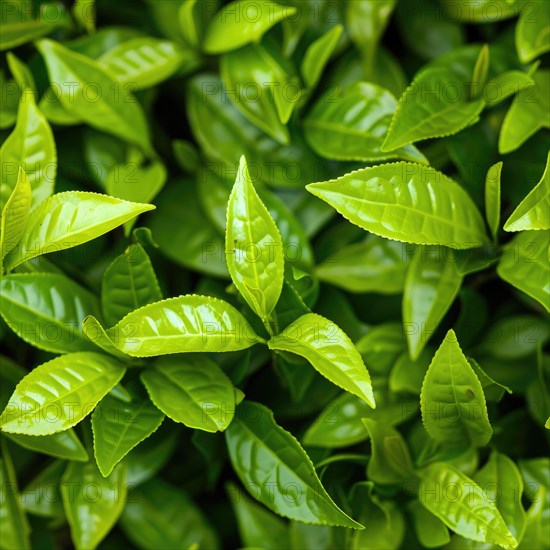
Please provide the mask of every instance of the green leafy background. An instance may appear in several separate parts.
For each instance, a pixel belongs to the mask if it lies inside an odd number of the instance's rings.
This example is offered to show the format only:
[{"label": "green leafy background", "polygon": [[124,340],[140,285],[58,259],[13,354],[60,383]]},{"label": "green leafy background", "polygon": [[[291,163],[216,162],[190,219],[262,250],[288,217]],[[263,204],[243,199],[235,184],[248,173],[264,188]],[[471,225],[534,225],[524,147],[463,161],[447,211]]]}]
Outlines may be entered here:
[{"label": "green leafy background", "polygon": [[546,0],[241,0],[5,1],[0,40],[0,299],[0,448],[0,549],[137,548],[145,550],[238,548],[291,549],[512,548],[539,550],[550,549],[549,235],[550,225],[550,9]]}]

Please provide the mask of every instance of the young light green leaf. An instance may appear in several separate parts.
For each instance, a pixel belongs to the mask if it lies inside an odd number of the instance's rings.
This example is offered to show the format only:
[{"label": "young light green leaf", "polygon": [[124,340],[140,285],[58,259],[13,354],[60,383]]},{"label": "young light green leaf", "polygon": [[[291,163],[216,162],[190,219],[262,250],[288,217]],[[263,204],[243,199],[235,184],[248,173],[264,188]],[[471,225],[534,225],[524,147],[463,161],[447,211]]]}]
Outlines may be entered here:
[{"label": "young light green leaf", "polygon": [[[197,0],[183,0],[178,11],[178,16],[181,32],[187,44],[194,48],[198,48],[200,39],[199,36],[199,30],[194,11],[197,4]],[[204,22],[199,19],[200,23]]]},{"label": "young light green leaf", "polygon": [[37,367],[23,378],[16,388],[0,418],[0,426],[3,432],[32,435],[48,435],[65,430],[75,425],[92,412],[94,407],[121,379],[126,371],[119,362],[104,355],[91,352],[78,352],[57,357]]},{"label": "young light green leaf", "polygon": [[[51,33],[57,28],[69,26],[69,19],[67,11],[63,6],[53,2],[45,2],[41,4],[36,14],[35,12],[34,5],[26,5],[20,2],[15,2],[11,4],[5,4],[2,25],[2,32],[0,36],[0,50],[11,49]],[[56,15],[52,18],[50,10],[52,9]]]},{"label": "young light green leaf", "polygon": [[193,51],[175,42],[151,37],[137,37],[120,44],[109,50],[97,60],[104,68],[108,69],[120,84],[131,84],[133,90],[149,88],[169,78],[177,71],[188,72],[197,67],[198,59]]},{"label": "young light green leaf", "polygon": [[487,499],[495,504],[511,533],[517,541],[521,541],[526,525],[526,516],[522,501],[522,495],[524,486],[522,477],[518,467],[511,459],[495,450],[491,455],[486,465],[473,476],[473,480],[483,489]]},{"label": "young light green leaf", "polygon": [[237,523],[239,528],[240,538],[244,546],[250,548],[262,548],[266,550],[278,550],[289,547],[288,532],[287,525],[283,520],[256,503],[241,489],[232,483],[227,485],[227,492],[237,519]]},{"label": "young light green leaf", "polygon": [[58,43],[44,38],[36,44],[45,61],[51,83],[73,83],[72,87],[61,85],[60,102],[69,113],[77,116],[91,126],[107,132],[139,146],[146,153],[151,154],[152,150],[147,122],[141,106],[129,91],[115,81],[110,73],[97,62],[84,55],[72,51]]},{"label": "young light green leaf", "polygon": [[441,345],[434,356],[423,382],[420,399],[423,424],[432,438],[439,442],[457,446],[462,445],[485,446],[492,436],[492,430],[488,417],[486,403],[482,387],[474,371],[463,354],[453,330],[449,330]]},{"label": "young light green leaf", "polygon": [[227,210],[226,253],[228,270],[235,285],[248,304],[264,321],[268,319],[280,296],[284,279],[284,262],[282,241],[278,228],[254,189],[247,167],[246,160],[243,155],[240,162],[236,181],[230,196]]},{"label": "young light green leaf", "polygon": [[[230,95],[236,106],[250,121],[280,143],[289,144],[289,134],[285,125],[295,102],[299,97],[299,89],[291,90],[289,83],[291,76],[287,73],[290,69],[277,52],[262,45],[254,43],[235,51],[228,52],[222,56],[220,69],[221,75],[228,90],[235,90]],[[279,112],[280,107],[287,115],[286,120],[282,121]],[[283,102],[290,102],[289,111],[284,107]],[[256,94],[251,97],[250,90],[252,86]],[[278,108],[274,97],[279,97],[279,108]]]},{"label": "young light green leaf", "polygon": [[342,34],[343,29],[342,25],[336,25],[322,36],[310,44],[307,49],[303,58],[301,66],[301,73],[304,79],[306,86],[312,88],[316,85],[320,78],[324,68],[337,45]]},{"label": "young light green leaf", "polygon": [[269,348],[274,350],[291,352],[308,360],[316,370],[326,378],[343,389],[361,398],[371,407],[376,408],[370,376],[359,353],[347,335],[336,325],[320,315],[311,313],[302,316],[289,326],[280,334],[270,339],[268,343]]},{"label": "young light green leaf", "polygon": [[381,151],[381,146],[389,128],[392,116],[398,104],[392,94],[378,85],[366,82],[356,82],[335,93],[331,88],[315,103],[304,123],[305,136],[312,149],[324,158],[341,160],[373,161],[386,159],[399,158],[416,162],[427,162],[425,157],[411,144],[388,153]]},{"label": "young light green leaf", "polygon": [[6,60],[11,73],[20,88],[22,96],[24,97],[28,94],[32,94],[35,100],[36,98],[36,84],[32,73],[28,66],[16,56],[12,52],[8,52],[6,56]]},{"label": "young light green leaf", "polygon": [[458,271],[453,249],[439,246],[435,247],[422,246],[417,248],[409,267],[405,282],[402,306],[404,329],[406,333],[410,356],[413,360],[417,359],[430,337],[434,332],[454,301],[461,287],[463,278]]},{"label": "young light green leaf", "polygon": [[107,334],[105,330],[97,318],[92,315],[87,315],[82,322],[82,331],[86,338],[96,346],[112,356],[122,360],[127,360],[129,356],[118,349],[111,339]]},{"label": "young light green leaf", "polygon": [[501,192],[501,174],[503,163],[499,162],[490,167],[487,173],[485,185],[485,215],[493,240],[496,241],[497,234],[500,224]]},{"label": "young light green leaf", "polygon": [[541,179],[538,183],[522,201],[516,208],[504,225],[504,231],[546,230],[550,229],[550,152],[549,152],[545,169]]},{"label": "young light green leaf", "polygon": [[5,433],[4,436],[22,447],[36,452],[63,459],[85,462],[88,460],[88,454],[72,428],[70,428],[64,431],[49,435],[33,436],[35,435],[13,434]]},{"label": "young light green leaf", "polygon": [[118,324],[106,331],[109,338],[120,351],[135,357],[145,357],[186,352],[222,352],[246,349],[263,340],[257,336],[244,316],[235,308],[222,300],[208,296],[186,295],[149,304],[126,315]]},{"label": "young light green leaf", "polygon": [[[70,528],[72,540],[77,550],[94,550],[110,531],[117,521],[125,505],[127,489],[126,484],[126,469],[124,465],[118,465],[108,477],[103,477],[93,461],[85,463],[70,462],[62,478],[61,485],[61,493],[65,512]],[[89,496],[90,487],[94,487],[95,499]]]},{"label": "young light green leaf", "polygon": [[487,498],[482,488],[460,471],[449,464],[441,462],[437,462],[430,465],[419,472],[421,479],[418,497],[421,504],[456,533],[472,540],[497,544],[505,549],[516,548],[518,543],[507,527],[495,504]]},{"label": "young light green leaf", "polygon": [[315,267],[315,273],[320,280],[354,293],[374,292],[384,294],[397,294],[403,291],[408,264],[404,255],[404,248],[401,243],[385,239],[371,234],[366,240],[340,248],[332,255]]},{"label": "young light green leaf", "polygon": [[499,139],[498,149],[500,154],[506,154],[514,151],[518,148],[542,128],[550,128],[550,70],[542,69],[532,75],[535,85],[519,92],[507,113],[502,124]]},{"label": "young light green leaf", "polygon": [[457,133],[475,121],[485,106],[485,101],[481,98],[471,101],[467,101],[467,91],[460,75],[449,68],[433,67],[421,71],[401,96],[386,138],[381,147],[381,151],[388,152],[411,143],[429,138],[442,137]]},{"label": "young light green leaf", "polygon": [[216,534],[203,515],[200,510],[184,492],[160,479],[154,479],[130,491],[128,500],[121,517],[121,527],[130,540],[139,548],[146,550],[168,549],[172,548],[189,549],[202,548],[210,550],[218,550],[219,547]]},{"label": "young light green leaf", "polygon": [[515,30],[515,39],[516,47],[519,58],[522,63],[526,64],[531,62],[545,53],[550,50],[549,30],[550,28],[550,12],[545,0],[534,0],[528,4],[523,5]]},{"label": "young light green leaf", "polygon": [[7,253],[17,246],[26,226],[30,210],[32,197],[31,196],[32,190],[28,179],[24,170],[20,166],[18,174],[17,182],[3,208],[0,223],[0,260],[3,260]]},{"label": "young light green leaf", "polygon": [[237,0],[223,7],[214,17],[207,28],[203,44],[204,53],[217,54],[237,49],[252,42],[258,42],[264,33],[280,21],[295,14],[297,8],[290,6],[285,6],[270,0]]},{"label": "young light green leaf", "polygon": [[6,269],[12,269],[22,263],[42,254],[67,249],[87,242],[109,231],[142,213],[154,209],[154,205],[135,203],[96,193],[79,191],[71,191],[56,194],[46,200],[31,212],[19,244],[5,259]]},{"label": "young light green leaf", "polygon": [[108,326],[112,326],[129,313],[147,304],[161,300],[162,296],[154,270],[148,255],[140,244],[132,244],[110,264],[104,272],[101,293],[101,302],[105,321]]},{"label": "young light green leaf", "polygon": [[45,200],[53,191],[57,167],[57,158],[55,144],[52,131],[47,121],[36,105],[34,96],[27,94],[20,99],[16,127],[3,143],[0,149],[0,161],[2,180],[0,196],[0,205],[4,205],[17,183],[20,168],[24,169],[32,190],[32,205],[35,206]]},{"label": "young light green leaf", "polygon": [[547,231],[522,231],[504,247],[502,256],[497,267],[497,273],[504,280],[540,303],[546,310],[550,311],[550,265],[548,261],[548,253],[550,241],[550,237]]},{"label": "young light green leaf", "polygon": [[347,2],[345,15],[346,29],[349,34],[351,39],[362,53],[364,61],[368,69],[372,68],[378,49],[378,43],[387,26],[397,0],[379,0],[376,2]]},{"label": "young light green leaf", "polygon": [[397,430],[380,422],[364,418],[363,423],[370,436],[372,450],[367,469],[367,478],[370,480],[380,484],[393,484],[405,482],[414,478],[414,469],[407,445]]},{"label": "young light green leaf", "polygon": [[3,548],[9,549],[27,550],[31,549],[29,536],[30,534],[30,527],[22,506],[21,499],[18,489],[17,480],[11,459],[7,449],[5,441],[1,441],[0,474],[0,516],[2,520],[0,523],[0,540]]},{"label": "young light green leaf", "polygon": [[98,314],[99,305],[95,296],[90,292],[63,275],[44,273],[26,273],[4,276],[0,282],[0,296],[2,300],[2,316],[6,323],[20,338],[41,349],[56,353],[65,353],[95,349],[84,337],[80,327],[83,319],[90,314]]},{"label": "young light green leaf", "polygon": [[518,70],[511,70],[498,75],[488,81],[483,91],[483,95],[488,107],[496,106],[509,97],[535,85],[535,81],[525,72]]},{"label": "young light green leaf", "polygon": [[117,464],[137,445],[158,429],[165,416],[153,405],[149,399],[135,398],[129,403],[125,403],[110,395],[106,395],[92,413],[91,422],[93,432],[94,454],[99,470],[104,477],[109,476]]},{"label": "young light green leaf", "polygon": [[155,362],[154,367],[146,370],[141,374],[141,379],[145,386],[153,403],[170,418],[191,428],[212,432],[224,431],[233,419],[235,407],[235,390],[230,380],[218,366],[206,356],[186,354],[178,356],[161,358]]},{"label": "young light green leaf", "polygon": [[481,96],[487,81],[489,66],[490,54],[488,45],[484,44],[475,63],[472,81],[472,87],[471,100],[475,99]]},{"label": "young light green leaf", "polygon": [[473,201],[461,186],[440,172],[424,165],[404,162],[397,162],[355,171],[333,180],[309,184],[307,190],[331,205],[348,220],[368,231],[386,238],[420,244],[438,244],[458,249],[472,248],[488,243],[483,220]]},{"label": "young light green leaf", "polygon": [[[276,424],[271,411],[258,403],[243,401],[237,410],[235,418],[225,433],[229,454],[234,470],[247,490],[268,508],[284,517],[307,523],[334,525],[357,529],[363,527],[337,507],[321,484],[310,459],[298,442],[291,434]],[[293,487],[292,494],[289,494],[288,487]],[[262,490],[254,491],[255,486]]]},{"label": "young light green leaf", "polygon": [[410,501],[406,506],[412,517],[412,521],[417,538],[424,548],[434,548],[443,546],[450,542],[450,536],[447,528],[443,522],[425,508],[417,501]]},{"label": "young light green leaf", "polygon": [[369,435],[361,419],[368,418],[390,426],[396,425],[405,421],[417,413],[418,405],[413,402],[396,399],[390,402],[377,403],[377,408],[373,410],[363,400],[352,394],[344,393],[326,406],[316,419],[312,423],[303,436],[302,441],[304,445],[327,448],[334,448],[345,447],[359,443],[368,439]]}]

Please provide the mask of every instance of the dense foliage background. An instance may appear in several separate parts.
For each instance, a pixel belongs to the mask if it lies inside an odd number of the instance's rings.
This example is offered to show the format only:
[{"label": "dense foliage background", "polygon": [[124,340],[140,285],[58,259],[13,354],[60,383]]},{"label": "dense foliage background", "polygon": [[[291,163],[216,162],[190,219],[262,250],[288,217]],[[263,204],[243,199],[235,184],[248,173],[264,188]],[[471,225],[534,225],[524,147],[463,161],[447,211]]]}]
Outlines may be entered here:
[{"label": "dense foliage background", "polygon": [[1,334],[0,379],[0,548],[79,548],[201,549],[246,547],[274,549],[550,548],[549,382],[550,294],[549,248],[550,6],[546,0],[242,0],[230,3],[213,0],[68,0],[63,3],[1,0],[0,77]]}]

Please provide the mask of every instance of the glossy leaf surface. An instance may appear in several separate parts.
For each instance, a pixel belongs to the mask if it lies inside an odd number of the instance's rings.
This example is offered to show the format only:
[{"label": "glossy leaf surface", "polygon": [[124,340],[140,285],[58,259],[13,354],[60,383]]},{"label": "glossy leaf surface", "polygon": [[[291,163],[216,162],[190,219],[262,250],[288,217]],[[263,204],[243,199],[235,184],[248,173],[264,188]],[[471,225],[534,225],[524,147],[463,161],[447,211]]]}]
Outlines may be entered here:
[{"label": "glossy leaf surface", "polygon": [[67,249],[89,241],[115,228],[143,212],[155,209],[152,205],[128,202],[105,195],[80,191],[72,191],[57,194],[42,202],[31,214],[18,246],[6,258],[6,267],[12,268],[41,254]]},{"label": "glossy leaf surface", "polygon": [[106,395],[101,401],[94,411],[91,418],[94,440],[94,454],[99,470],[104,477],[109,476],[118,463],[137,445],[159,428],[165,416],[147,399],[134,399],[129,403],[125,403],[110,395]]},{"label": "glossy leaf surface", "polygon": [[430,436],[437,441],[452,445],[469,445],[482,446],[488,443],[492,435],[492,430],[488,417],[484,393],[479,380],[461,350],[454,332],[450,329],[435,355],[425,376],[420,397],[423,423]]},{"label": "glossy leaf surface", "polygon": [[132,244],[125,250],[123,254],[117,257],[104,272],[101,293],[101,300],[104,317],[108,325],[113,325],[129,313],[147,304],[161,300],[162,296],[154,270],[148,255],[140,244]]},{"label": "glossy leaf surface", "polygon": [[153,403],[170,418],[189,427],[210,432],[224,431],[232,421],[235,408],[235,390],[228,377],[212,360],[204,356],[184,355],[162,358],[156,361],[154,366],[141,374],[141,379],[145,386]]},{"label": "glossy leaf surface", "polygon": [[459,185],[438,171],[420,164],[400,162],[355,171],[334,180],[307,185],[308,191],[331,205],[348,220],[366,230],[386,238],[420,244],[439,244],[458,249],[472,248],[488,241],[481,216],[471,199]]},{"label": "glossy leaf surface", "polygon": [[[458,470],[447,464],[437,462],[424,469],[421,473],[421,481],[419,489],[419,499],[422,505],[447,525],[453,531],[470,539],[482,542],[492,542],[504,548],[513,548],[517,547],[517,542],[507,527],[495,504],[487,499],[482,489],[473,481]],[[445,497],[443,492],[448,492],[449,496]]]},{"label": "glossy leaf surface", "polygon": [[245,349],[261,341],[245,318],[234,307],[219,299],[205,296],[188,295],[169,299],[147,305],[128,314],[116,325],[108,330],[107,334],[117,348],[123,352],[135,357],[143,357],[185,352],[204,351],[216,352],[225,351],[235,351]]},{"label": "glossy leaf surface", "polygon": [[68,429],[76,424],[92,411],[95,406],[120,380],[126,371],[117,361],[106,356],[91,352],[79,352],[60,356],[37,367],[23,378],[16,388],[0,418],[0,425],[3,431],[16,434],[37,435],[48,435]]},{"label": "glossy leaf surface", "polygon": [[[339,525],[357,529],[362,527],[336,506],[321,484],[310,459],[294,437],[275,423],[272,412],[261,404],[245,401],[239,407],[235,418],[225,434],[228,450],[234,469],[247,490],[268,508],[285,517],[299,521],[318,524]],[[265,490],[255,494],[253,487],[265,487],[267,482],[272,484],[273,491],[271,499]],[[292,494],[288,494],[287,487],[293,486]]]},{"label": "glossy leaf surface", "polygon": [[370,376],[359,353],[347,335],[336,325],[325,318],[317,314],[310,313],[302,316],[284,330],[281,334],[270,339],[268,343],[270,349],[291,352],[308,360],[317,371],[333,383],[364,400],[367,404],[374,408],[375,404]]},{"label": "glossy leaf surface", "polygon": [[81,330],[81,322],[87,315],[99,313],[98,299],[90,292],[63,275],[42,273],[14,274],[3,277],[0,283],[0,296],[2,300],[2,317],[10,328],[24,340],[37,347],[51,352],[62,353],[90,350],[95,349],[84,337]]}]

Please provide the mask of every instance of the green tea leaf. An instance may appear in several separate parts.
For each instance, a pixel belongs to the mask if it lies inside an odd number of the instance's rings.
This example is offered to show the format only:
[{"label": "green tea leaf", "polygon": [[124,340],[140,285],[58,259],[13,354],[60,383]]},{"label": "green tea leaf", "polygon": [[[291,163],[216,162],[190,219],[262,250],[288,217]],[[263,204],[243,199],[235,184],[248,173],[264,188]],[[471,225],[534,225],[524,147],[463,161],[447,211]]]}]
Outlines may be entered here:
[{"label": "green tea leaf", "polygon": [[145,357],[186,352],[216,352],[235,351],[245,349],[263,340],[257,336],[248,322],[237,309],[222,300],[208,296],[186,295],[149,304],[128,314],[116,325],[107,331],[108,336],[119,350],[134,357]]},{"label": "green tea leaf", "polygon": [[5,259],[6,268],[12,269],[22,263],[42,254],[67,249],[87,242],[109,231],[142,213],[154,209],[154,205],[135,203],[96,193],[78,191],[57,193],[43,202],[31,212],[19,244]]},{"label": "green tea leaf", "polygon": [[433,168],[418,164],[401,162],[382,165],[355,171],[333,180],[307,185],[308,191],[331,205],[348,220],[368,231],[386,238],[420,244],[439,244],[458,249],[472,248],[488,242],[482,217],[468,194],[455,182]]},{"label": "green tea leaf", "polygon": [[450,538],[448,530],[444,523],[426,509],[417,501],[412,501],[408,503],[407,508],[412,516],[412,520],[416,535],[423,547],[432,548],[443,546],[450,542]]},{"label": "green tea leaf", "polygon": [[520,91],[515,98],[503,121],[499,137],[498,148],[500,154],[506,154],[516,150],[542,128],[550,128],[550,70],[538,70],[532,77],[535,82],[534,86]]},{"label": "green tea leaf", "polygon": [[140,244],[131,244],[125,251],[112,262],[104,272],[101,293],[101,300],[103,313],[107,325],[112,326],[129,313],[147,304],[161,300],[162,296],[154,270],[148,255]]},{"label": "green tea leaf", "polygon": [[498,75],[488,81],[483,91],[483,96],[486,101],[488,107],[496,106],[509,97],[535,85],[535,81],[525,72],[517,70],[511,70]]},{"label": "green tea leaf", "polygon": [[226,254],[228,269],[235,286],[252,309],[263,319],[267,319],[275,307],[280,296],[284,278],[284,261],[282,240],[278,229],[266,208],[256,193],[248,172],[246,159],[242,156],[236,181],[230,196],[227,211]]},{"label": "green tea leaf", "polygon": [[392,115],[397,107],[397,102],[390,92],[375,84],[364,82],[356,82],[341,90],[329,89],[315,104],[304,122],[305,136],[312,149],[321,156],[328,159],[370,161],[397,158],[419,162],[426,162],[426,158],[413,146],[409,145],[390,152],[382,152],[381,147],[389,127]]},{"label": "green tea leaf", "polygon": [[[65,511],[70,528],[72,540],[77,550],[95,549],[109,532],[117,521],[123,510],[126,498],[126,468],[120,464],[107,478],[102,476],[95,463],[90,461],[86,463],[70,462],[62,478],[61,487],[61,493]],[[93,497],[88,494],[92,491],[89,487],[94,487]]]},{"label": "green tea leaf", "polygon": [[165,40],[149,37],[137,37],[124,42],[114,47],[97,59],[98,63],[108,70],[120,84],[128,84],[133,91],[152,87],[167,79],[177,72],[189,72],[198,66],[198,60],[194,52],[173,41]]},{"label": "green tea leaf", "polygon": [[347,335],[336,325],[320,315],[310,313],[300,317],[280,334],[271,338],[268,342],[269,349],[291,352],[307,359],[318,372],[333,383],[345,390],[361,398],[374,409],[375,405],[370,376],[359,353]]},{"label": "green tea leaf", "polygon": [[485,215],[493,240],[496,240],[497,234],[500,224],[501,192],[501,174],[503,162],[499,162],[490,167],[487,173],[485,185]]},{"label": "green tea leaf", "polygon": [[163,421],[164,415],[147,399],[134,399],[129,403],[125,403],[108,394],[101,401],[92,414],[91,423],[93,432],[94,452],[96,462],[101,473],[104,477],[108,477],[119,462],[137,445],[156,431]]},{"label": "green tea leaf", "polygon": [[450,330],[435,355],[425,376],[420,397],[423,423],[430,436],[437,441],[451,445],[464,445],[485,446],[492,437],[492,430],[488,417],[485,397],[479,380],[460,348],[454,331]]},{"label": "green tea leaf", "polygon": [[21,503],[21,497],[18,490],[16,476],[11,459],[4,441],[1,444],[2,456],[0,459],[0,484],[1,488],[0,509],[0,516],[2,520],[0,523],[0,539],[4,548],[11,548],[23,550],[28,550],[31,548],[29,539],[30,531],[30,527]]},{"label": "green tea leaf", "polygon": [[289,84],[291,78],[283,64],[284,60],[273,51],[259,44],[253,43],[238,50],[229,52],[223,55],[221,59],[221,75],[228,90],[234,91],[230,95],[236,106],[251,122],[281,144],[289,144],[289,134],[285,125],[288,120],[288,116],[281,121],[276,96],[281,103],[289,103],[290,113],[295,102],[299,97],[299,90],[292,90]]},{"label": "green tea leaf", "polygon": [[497,273],[504,280],[540,303],[546,310],[550,312],[550,287],[548,283],[550,275],[550,269],[548,260],[549,240],[549,235],[547,231],[522,231],[504,247],[501,259],[497,267]]},{"label": "green tea leaf", "polygon": [[236,516],[241,540],[244,546],[251,548],[262,548],[266,550],[279,550],[282,546],[288,549],[288,534],[287,525],[278,517],[253,501],[246,493],[233,484],[228,484],[227,491]]},{"label": "green tea leaf", "polygon": [[45,117],[39,110],[32,95],[27,94],[21,98],[17,114],[17,122],[13,131],[3,143],[0,149],[0,161],[2,180],[0,187],[0,205],[4,205],[17,184],[19,169],[24,169],[32,190],[32,203],[33,207],[40,203],[52,194],[57,170],[57,156],[53,133]]},{"label": "green tea leaf", "polygon": [[[4,11],[2,24],[3,28],[0,40],[0,50],[10,49],[34,40],[42,36],[50,34],[56,29],[60,27],[67,27],[69,23],[69,19],[68,14],[64,7],[57,3],[53,2],[44,2],[35,13],[34,5],[26,5],[22,2],[14,2],[4,6]],[[55,15],[52,17],[52,10]]]},{"label": "green tea leaf", "polygon": [[201,548],[217,550],[219,546],[215,532],[209,524],[199,509],[184,492],[160,479],[154,479],[129,492],[129,498],[121,517],[121,527],[130,540],[139,548],[143,550],[157,550],[161,548],[180,548],[184,549]]},{"label": "green tea leaf", "polygon": [[304,55],[301,66],[301,73],[304,79],[306,86],[310,87],[314,87],[320,79],[324,68],[337,45],[342,34],[343,28],[341,25],[336,25],[322,36],[309,45]]},{"label": "green tea leaf", "polygon": [[120,381],[126,370],[117,361],[104,355],[91,352],[79,352],[64,355],[53,359],[37,367],[23,378],[16,388],[0,418],[0,425],[3,432],[31,435],[47,435],[65,430],[75,425],[91,412],[97,403]]},{"label": "green tea leaf", "polygon": [[367,478],[375,483],[386,484],[392,484],[405,482],[414,476],[414,469],[409,452],[406,444],[397,430],[380,422],[369,419],[363,419],[363,423],[370,435],[372,450],[367,469]]},{"label": "green tea leaf", "polygon": [[434,67],[420,71],[400,99],[389,129],[386,139],[382,145],[380,150],[387,152],[424,139],[447,136],[458,132],[476,121],[486,102],[481,98],[471,101],[467,101],[467,90],[458,73],[449,68]]},{"label": "green tea leaf", "polygon": [[[59,99],[63,107],[69,112],[93,127],[107,132],[137,145],[147,154],[152,153],[148,126],[143,110],[132,94],[123,86],[117,83],[113,78],[99,63],[81,54],[71,51],[60,44],[46,39],[38,42],[37,46],[47,66],[50,82],[62,83]],[[68,87],[66,83],[77,83]]]},{"label": "green tea leaf", "polygon": [[403,291],[406,271],[408,266],[407,259],[404,255],[404,248],[402,244],[373,235],[370,235],[366,240],[339,248],[335,253],[316,266],[315,271],[320,280],[354,293],[375,292],[383,294],[397,294]]},{"label": "green tea leaf", "polygon": [[18,445],[29,450],[63,459],[85,462],[88,461],[88,454],[73,429],[70,428],[64,431],[49,435],[42,435],[38,436],[34,435],[14,434],[3,434],[9,439]]},{"label": "green tea leaf", "polygon": [[547,6],[543,0],[535,0],[531,3],[524,5],[517,23],[515,30],[515,42],[519,58],[522,63],[529,63],[538,57],[550,50],[549,30],[550,26],[550,13]]},{"label": "green tea leaf", "polygon": [[482,489],[471,479],[449,464],[436,462],[419,472],[421,479],[418,498],[421,504],[456,533],[472,540],[483,542],[492,542],[504,548],[513,548],[517,547],[517,542],[507,527],[495,504],[491,500],[487,499]]},{"label": "green tea leaf", "polygon": [[17,246],[26,226],[30,210],[31,202],[31,188],[30,183],[23,169],[19,167],[18,177],[17,182],[2,210],[0,225],[0,260],[3,260],[7,253]]},{"label": "green tea leaf", "polygon": [[537,230],[550,229],[550,153],[548,154],[545,170],[541,179],[538,183],[522,201],[516,208],[504,225],[504,231],[514,231]]},{"label": "green tea leaf", "polygon": [[247,490],[268,508],[282,516],[298,521],[309,523],[344,526],[355,530],[363,527],[337,507],[321,484],[310,459],[294,437],[275,423],[272,412],[262,405],[245,400],[239,407],[235,417],[225,434],[228,449],[233,468]]},{"label": "green tea leaf", "polygon": [[2,317],[7,324],[19,337],[38,348],[57,353],[67,353],[95,349],[83,336],[80,325],[83,319],[90,314],[97,314],[99,310],[98,300],[94,295],[63,275],[43,273],[5,275],[0,282],[0,296],[2,300]]},{"label": "green tea leaf", "polygon": [[505,455],[493,450],[487,464],[475,474],[473,479],[484,491],[488,500],[496,505],[509,530],[516,540],[521,541],[525,529],[526,517],[522,502],[522,495],[524,486],[522,477],[519,469],[513,461]]},{"label": "green tea leaf", "polygon": [[145,386],[153,403],[170,418],[189,427],[210,432],[224,431],[233,419],[235,407],[235,390],[230,380],[215,362],[205,356],[185,354],[187,355],[162,358],[156,361],[153,368],[146,369],[141,375],[141,379]]},{"label": "green tea leaf", "polygon": [[295,14],[297,8],[286,6],[267,0],[254,1],[250,0],[237,0],[223,7],[214,17],[207,28],[203,44],[203,51],[209,54],[217,54],[237,49],[252,42],[258,42],[264,33],[280,21]]},{"label": "green tea leaf", "polygon": [[415,361],[453,303],[462,285],[462,277],[458,270],[453,250],[443,247],[425,247],[417,248],[409,267],[405,283],[403,298],[403,322],[411,358]]}]

